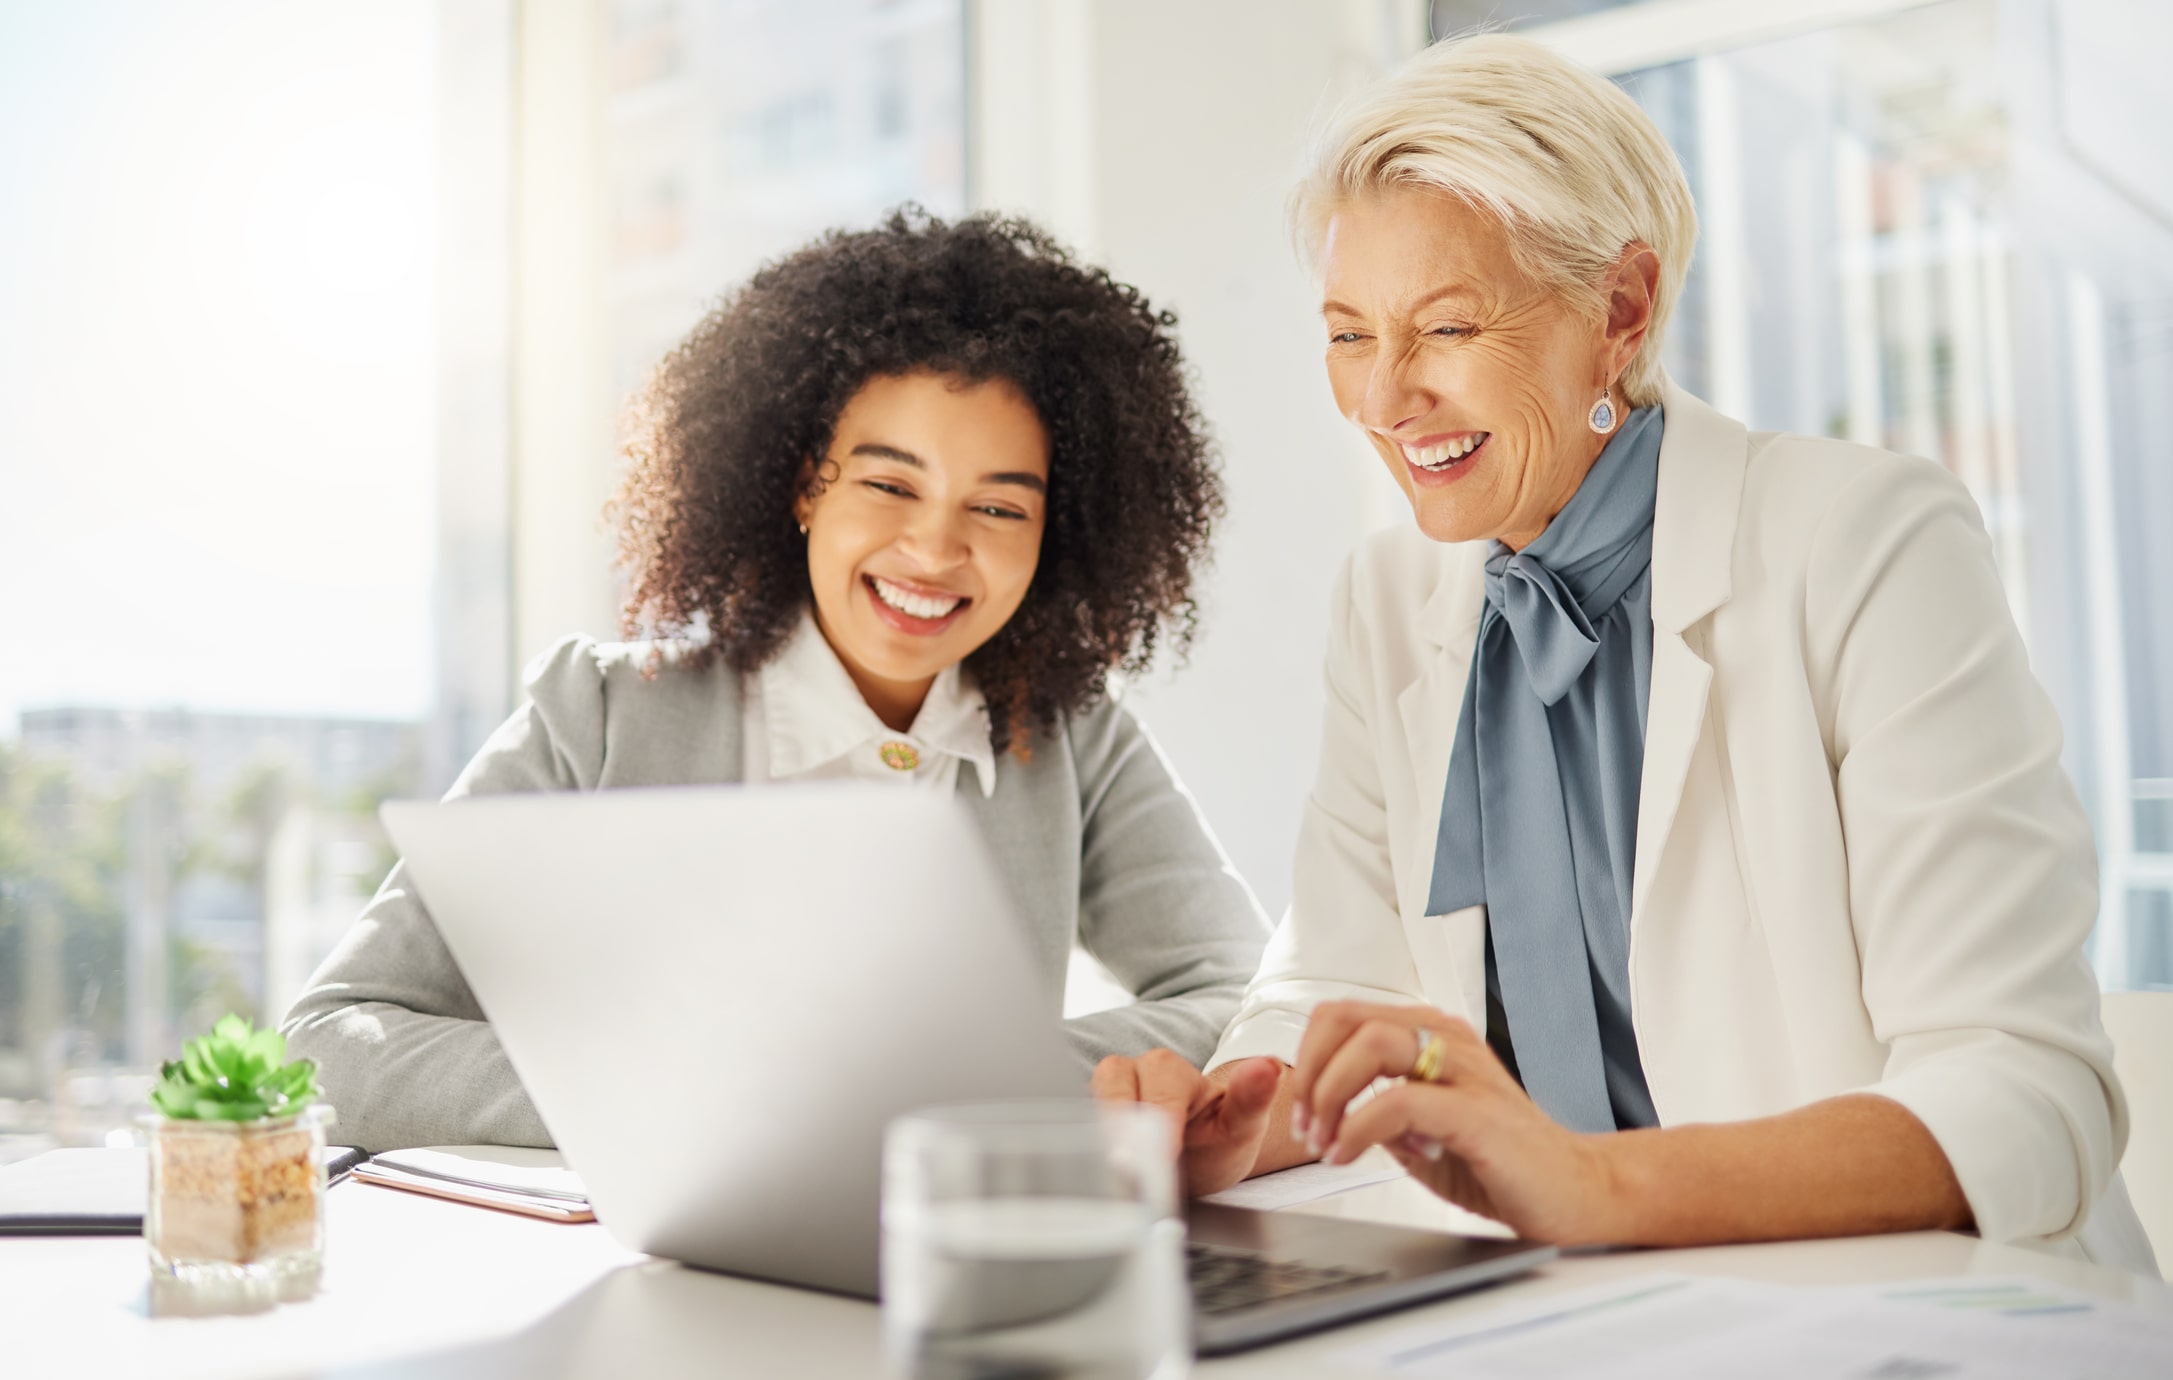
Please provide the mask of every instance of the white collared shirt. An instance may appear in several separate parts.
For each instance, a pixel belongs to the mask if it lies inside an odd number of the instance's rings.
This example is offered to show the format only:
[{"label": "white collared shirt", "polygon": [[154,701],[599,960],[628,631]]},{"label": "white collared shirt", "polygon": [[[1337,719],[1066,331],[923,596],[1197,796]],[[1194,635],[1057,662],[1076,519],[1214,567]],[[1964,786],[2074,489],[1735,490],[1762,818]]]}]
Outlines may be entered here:
[{"label": "white collared shirt", "polygon": [[960,762],[972,763],[985,797],[994,793],[996,768],[985,698],[958,665],[938,675],[909,731],[891,731],[870,708],[810,614],[806,613],[779,653],[755,673],[743,678],[742,730],[744,779],[748,782],[856,779],[895,780],[938,793],[955,790]]}]

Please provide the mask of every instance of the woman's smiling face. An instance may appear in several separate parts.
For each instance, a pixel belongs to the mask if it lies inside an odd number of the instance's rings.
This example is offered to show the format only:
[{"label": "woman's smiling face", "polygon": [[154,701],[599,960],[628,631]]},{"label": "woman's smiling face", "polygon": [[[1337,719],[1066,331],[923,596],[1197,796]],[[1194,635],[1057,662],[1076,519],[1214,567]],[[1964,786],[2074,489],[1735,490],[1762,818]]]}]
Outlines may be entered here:
[{"label": "woman's smiling face", "polygon": [[[1574,493],[1607,440],[1585,421],[1604,386],[1626,365],[1650,315],[1648,277],[1656,279],[1657,262],[1643,245],[1630,245],[1605,318],[1585,315],[1516,266],[1502,224],[1454,197],[1419,188],[1389,186],[1340,206],[1329,222],[1323,246],[1323,317],[1328,375],[1340,412],[1363,431],[1408,497],[1421,530],[1439,542],[1498,538],[1519,549],[1536,538]],[[1616,416],[1627,409],[1615,392]]]},{"label": "woman's smiling face", "polygon": [[1036,571],[1045,522],[1050,446],[1040,415],[1015,386],[1001,379],[975,383],[930,373],[871,379],[842,409],[827,458],[818,467],[814,489],[795,508],[807,531],[807,556],[818,625],[873,710],[893,729],[907,729],[936,676],[985,644],[1019,609]]}]

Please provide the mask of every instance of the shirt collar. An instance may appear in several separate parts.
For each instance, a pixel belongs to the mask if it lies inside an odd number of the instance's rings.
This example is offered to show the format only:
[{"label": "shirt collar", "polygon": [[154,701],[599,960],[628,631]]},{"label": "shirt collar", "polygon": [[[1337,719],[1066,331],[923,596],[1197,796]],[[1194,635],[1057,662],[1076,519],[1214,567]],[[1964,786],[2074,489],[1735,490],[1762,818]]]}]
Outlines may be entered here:
[{"label": "shirt collar", "polygon": [[985,798],[994,794],[996,770],[985,697],[957,664],[947,668],[936,678],[910,729],[902,735],[888,728],[867,704],[810,613],[805,613],[779,653],[761,668],[764,729],[771,777],[782,779],[810,771],[873,743],[903,739],[921,748],[951,755],[974,766]]}]

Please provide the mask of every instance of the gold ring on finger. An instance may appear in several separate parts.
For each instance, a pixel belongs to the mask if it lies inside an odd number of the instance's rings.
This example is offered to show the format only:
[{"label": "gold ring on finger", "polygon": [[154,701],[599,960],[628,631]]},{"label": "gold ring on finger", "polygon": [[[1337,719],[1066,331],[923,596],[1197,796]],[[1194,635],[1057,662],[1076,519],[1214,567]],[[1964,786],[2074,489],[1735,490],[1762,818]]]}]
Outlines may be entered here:
[{"label": "gold ring on finger", "polygon": [[1446,1044],[1436,1033],[1424,1028],[1418,1028],[1415,1032],[1418,1043],[1417,1053],[1409,1076],[1420,1081],[1438,1082],[1443,1069],[1447,1050]]}]

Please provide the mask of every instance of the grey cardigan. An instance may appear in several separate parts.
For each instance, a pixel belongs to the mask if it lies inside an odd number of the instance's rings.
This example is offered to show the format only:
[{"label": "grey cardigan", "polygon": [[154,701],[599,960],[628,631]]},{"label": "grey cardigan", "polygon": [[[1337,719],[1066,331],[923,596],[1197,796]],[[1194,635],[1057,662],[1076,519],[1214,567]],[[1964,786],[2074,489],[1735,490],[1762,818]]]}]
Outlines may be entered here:
[{"label": "grey cardigan", "polygon": [[[1112,699],[1069,717],[1054,735],[1036,738],[1031,762],[1001,756],[993,794],[984,796],[974,772],[960,772],[958,794],[982,828],[1032,940],[1055,1017],[1074,941],[1104,963],[1140,1002],[1066,1022],[1073,1046],[1087,1064],[1109,1053],[1168,1046],[1199,1064],[1208,1058],[1257,966],[1268,932],[1266,919],[1142,725]],[[340,1139],[374,1151],[412,1145],[482,1143],[548,1146],[553,1142],[401,866],[395,866],[366,910],[312,979],[281,1024],[293,1054],[318,1061],[322,1085],[338,1112]],[[446,795],[738,782],[742,774],[740,678],[721,664],[696,672],[679,665],[670,646],[653,680],[642,675],[652,644],[601,644],[573,637],[528,668],[528,700],[489,739]]]}]

